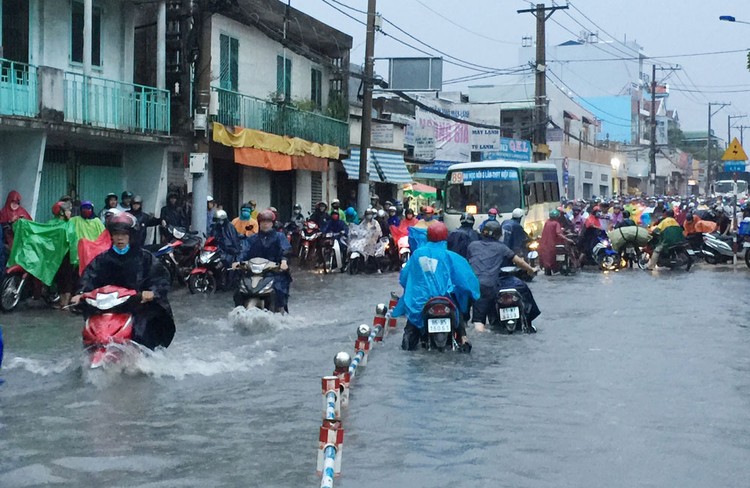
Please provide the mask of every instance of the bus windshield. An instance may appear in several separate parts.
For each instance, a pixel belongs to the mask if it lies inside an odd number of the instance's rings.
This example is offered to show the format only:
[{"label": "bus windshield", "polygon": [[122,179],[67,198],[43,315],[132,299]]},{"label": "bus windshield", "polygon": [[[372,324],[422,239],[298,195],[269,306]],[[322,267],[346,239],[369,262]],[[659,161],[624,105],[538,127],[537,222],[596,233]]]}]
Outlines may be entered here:
[{"label": "bus windshield", "polygon": [[522,206],[521,199],[520,183],[517,169],[503,168],[505,169],[481,169],[459,170],[449,173],[446,195],[446,211],[454,213],[461,213],[467,211],[467,206],[475,206],[477,214],[487,214],[490,208],[496,208],[501,213],[509,213],[514,209]]},{"label": "bus windshield", "polygon": [[[733,194],[734,188],[733,181],[718,181],[715,185],[715,193],[724,194]],[[737,180],[737,189],[738,193],[743,193],[747,191],[747,182],[742,180]]]}]

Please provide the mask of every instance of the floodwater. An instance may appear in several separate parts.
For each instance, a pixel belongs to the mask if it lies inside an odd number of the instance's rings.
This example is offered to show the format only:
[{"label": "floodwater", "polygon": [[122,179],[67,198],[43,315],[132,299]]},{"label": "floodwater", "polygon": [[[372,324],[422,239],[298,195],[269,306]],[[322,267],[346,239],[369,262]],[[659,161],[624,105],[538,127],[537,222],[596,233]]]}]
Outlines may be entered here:
[{"label": "floodwater", "polygon": [[[699,265],[688,273],[627,271],[605,274],[587,271],[573,277],[539,277],[530,285],[542,310],[537,335],[470,334],[474,347],[471,355],[400,351],[400,329],[371,351],[367,367],[358,372],[342,422],[346,430],[342,473],[334,487],[665,487],[733,487],[746,485],[750,475],[750,303],[746,299],[750,269]],[[295,273],[289,317],[233,311],[231,295],[193,296],[178,288],[171,297],[179,328],[172,347],[128,364],[122,371],[81,372],[80,317],[26,305],[17,312],[0,316],[6,344],[0,399],[0,486],[7,488],[46,486],[97,487],[295,487],[320,485],[315,470],[318,431],[323,410],[319,378],[332,372],[335,352],[352,352],[358,323],[371,323],[375,304],[388,300],[389,291],[398,289],[396,274],[359,276]]]}]

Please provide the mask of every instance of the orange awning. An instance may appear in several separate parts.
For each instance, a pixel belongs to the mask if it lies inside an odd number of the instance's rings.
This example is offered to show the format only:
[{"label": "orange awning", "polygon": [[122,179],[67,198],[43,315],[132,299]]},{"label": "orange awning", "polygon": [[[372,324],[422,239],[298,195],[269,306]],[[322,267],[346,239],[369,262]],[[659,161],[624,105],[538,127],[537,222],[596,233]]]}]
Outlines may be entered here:
[{"label": "orange awning", "polygon": [[273,171],[288,171],[294,169],[323,172],[328,170],[328,160],[308,154],[301,156],[292,156],[284,154],[247,147],[234,148],[234,158],[236,163],[242,165],[261,168]]}]

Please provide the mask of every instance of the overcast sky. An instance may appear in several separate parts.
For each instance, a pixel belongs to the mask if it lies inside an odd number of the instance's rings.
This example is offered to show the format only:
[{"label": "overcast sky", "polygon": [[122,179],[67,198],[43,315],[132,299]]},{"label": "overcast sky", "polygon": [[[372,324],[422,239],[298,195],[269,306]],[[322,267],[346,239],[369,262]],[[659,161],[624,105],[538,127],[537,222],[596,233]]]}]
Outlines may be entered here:
[{"label": "overcast sky", "polygon": [[[679,64],[683,70],[669,75],[671,90],[667,107],[678,111],[683,130],[706,129],[708,102],[731,102],[731,106],[719,111],[712,119],[713,128],[720,137],[726,138],[727,115],[750,114],[750,73],[746,68],[746,52],[684,57],[669,56],[750,48],[750,24],[719,22],[719,15],[731,15],[750,22],[750,3],[746,0],[630,0],[626,1],[592,0],[574,0],[569,9],[555,12],[547,23],[547,45],[556,45],[574,37],[564,29],[577,33],[583,30],[598,31],[601,40],[636,40],[643,48],[643,53],[657,58],[660,65]],[[387,19],[420,40],[450,55],[469,62],[497,68],[518,66],[518,50],[523,36],[535,36],[535,18],[530,14],[517,14],[516,10],[530,7],[531,3],[519,0],[377,0],[377,10]],[[355,39],[350,61],[363,64],[365,27],[337,11],[322,0],[291,0],[291,5],[351,35]],[[375,57],[423,55],[389,38],[389,34],[415,45],[419,44],[386,22],[376,40]],[[365,21],[366,16],[341,4],[363,11],[367,10],[367,0],[325,0],[356,18]],[[444,80],[477,73],[457,66],[444,65]],[[616,56],[624,56],[622,45],[615,43],[608,49]],[[503,76],[470,83],[479,84],[503,83]],[[732,124],[750,126],[750,117],[733,119]],[[451,85],[445,89],[464,89],[468,84]],[[668,72],[657,72],[657,79],[667,76]],[[740,132],[733,130],[732,137],[738,136]],[[420,44],[427,51],[435,51]]]}]

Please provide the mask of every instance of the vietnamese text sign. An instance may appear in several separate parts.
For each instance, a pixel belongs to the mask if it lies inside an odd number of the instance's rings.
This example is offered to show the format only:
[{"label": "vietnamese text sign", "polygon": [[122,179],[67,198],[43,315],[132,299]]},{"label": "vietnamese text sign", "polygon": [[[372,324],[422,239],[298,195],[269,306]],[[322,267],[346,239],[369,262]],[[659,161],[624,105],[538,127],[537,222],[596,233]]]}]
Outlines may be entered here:
[{"label": "vietnamese text sign", "polygon": [[518,139],[500,138],[500,149],[496,151],[488,151],[482,153],[482,160],[501,160],[524,161],[531,161],[531,146],[530,141]]}]

